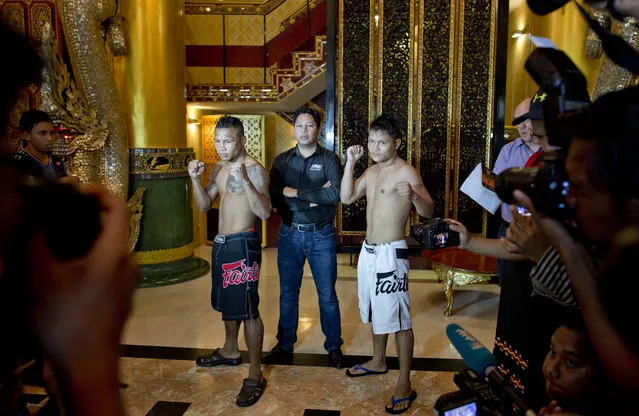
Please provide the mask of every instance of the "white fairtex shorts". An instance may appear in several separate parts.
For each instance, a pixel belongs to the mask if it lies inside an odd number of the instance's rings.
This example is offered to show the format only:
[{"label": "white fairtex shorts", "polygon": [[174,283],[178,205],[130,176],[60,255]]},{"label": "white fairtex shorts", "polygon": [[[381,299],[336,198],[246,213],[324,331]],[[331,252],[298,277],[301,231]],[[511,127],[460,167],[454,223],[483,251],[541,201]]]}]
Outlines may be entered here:
[{"label": "white fairtex shorts", "polygon": [[372,322],[373,334],[388,334],[411,329],[411,323],[409,306],[408,279],[409,266],[407,245],[405,239],[385,244],[371,245],[364,241],[360,254],[357,267],[359,306],[362,323]]}]

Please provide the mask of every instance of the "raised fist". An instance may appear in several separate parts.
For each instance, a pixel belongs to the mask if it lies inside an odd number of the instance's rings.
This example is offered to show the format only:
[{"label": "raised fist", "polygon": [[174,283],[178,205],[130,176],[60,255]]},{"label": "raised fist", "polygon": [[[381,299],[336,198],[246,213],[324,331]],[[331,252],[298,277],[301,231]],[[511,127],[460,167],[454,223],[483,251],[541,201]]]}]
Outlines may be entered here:
[{"label": "raised fist", "polygon": [[191,178],[196,179],[200,177],[204,171],[205,169],[205,164],[202,162],[196,159],[193,160],[188,163],[188,172]]},{"label": "raised fist", "polygon": [[347,162],[356,162],[361,159],[364,153],[364,148],[360,145],[353,145],[355,146],[350,146],[347,150]]},{"label": "raised fist", "polygon": [[412,187],[409,182],[404,181],[402,182],[397,183],[395,187],[398,193],[401,197],[409,199],[413,199],[414,191]]}]

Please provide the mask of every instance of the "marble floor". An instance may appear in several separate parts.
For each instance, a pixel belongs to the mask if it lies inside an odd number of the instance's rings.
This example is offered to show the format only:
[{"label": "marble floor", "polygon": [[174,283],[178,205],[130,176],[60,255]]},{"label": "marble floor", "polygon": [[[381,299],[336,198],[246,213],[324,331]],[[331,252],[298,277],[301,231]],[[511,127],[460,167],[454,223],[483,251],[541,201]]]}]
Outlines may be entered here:
[{"label": "marble floor", "polygon": [[[134,306],[123,335],[122,344],[139,347],[140,352],[122,358],[123,381],[130,386],[123,391],[129,415],[214,415],[218,414],[277,415],[303,415],[307,409],[336,410],[343,415],[384,414],[383,406],[393,392],[397,371],[391,370],[387,375],[353,379],[345,377],[343,371],[323,366],[264,366],[268,387],[259,403],[248,410],[237,408],[233,401],[248,370],[247,366],[205,369],[197,368],[190,357],[198,349],[220,348],[225,337],[220,314],[210,308],[210,275],[187,282],[165,287],[138,289],[135,294]],[[458,323],[492,350],[499,297],[499,287],[492,284],[470,285],[456,289],[454,314],[447,318],[443,314],[446,303],[442,283],[438,283],[432,271],[425,270],[412,273],[410,280],[411,312],[415,337],[415,357],[420,357],[412,378],[418,398],[407,414],[431,414],[435,400],[441,393],[456,390],[452,380],[454,368],[459,367],[459,357],[445,335],[445,326],[450,323]],[[370,326],[361,323],[357,303],[357,286],[355,269],[350,265],[350,255],[339,255],[337,291],[340,302],[343,338],[343,352],[350,356],[366,356],[372,353]],[[300,320],[295,354],[325,357],[316,294],[310,271],[307,267],[300,295]],[[276,249],[265,249],[260,279],[260,312],[265,326],[264,351],[269,350],[276,342],[279,294]],[[196,254],[209,260],[211,247],[203,246],[196,249]],[[394,342],[388,342],[388,356],[396,356]],[[242,335],[239,349],[247,350]],[[179,351],[177,355],[171,356],[171,351]],[[169,403],[184,403],[183,407]],[[156,351],[148,355],[143,351]]]}]

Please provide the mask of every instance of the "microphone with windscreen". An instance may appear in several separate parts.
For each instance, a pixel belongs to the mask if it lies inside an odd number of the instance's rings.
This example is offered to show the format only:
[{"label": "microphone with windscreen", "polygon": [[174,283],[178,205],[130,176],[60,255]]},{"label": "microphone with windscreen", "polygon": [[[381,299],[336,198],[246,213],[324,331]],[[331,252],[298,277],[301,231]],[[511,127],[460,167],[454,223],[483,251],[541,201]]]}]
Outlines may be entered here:
[{"label": "microphone with windscreen", "polygon": [[500,372],[496,370],[497,363],[496,359],[492,354],[483,344],[467,331],[457,324],[449,324],[446,329],[446,333],[449,339],[468,367],[476,373],[486,377],[495,391],[503,392],[516,410],[513,414],[522,414],[528,416],[535,416],[535,412],[529,409],[522,399]]}]

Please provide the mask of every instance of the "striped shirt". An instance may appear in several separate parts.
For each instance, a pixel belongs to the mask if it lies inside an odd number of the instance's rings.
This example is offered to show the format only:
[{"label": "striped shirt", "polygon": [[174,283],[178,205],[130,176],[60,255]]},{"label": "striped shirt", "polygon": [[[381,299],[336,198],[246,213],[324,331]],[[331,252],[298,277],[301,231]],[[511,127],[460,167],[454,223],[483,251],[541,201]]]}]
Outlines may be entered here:
[{"label": "striped shirt", "polygon": [[553,247],[549,247],[530,273],[533,289],[533,296],[538,295],[549,298],[555,302],[566,306],[575,307],[579,306],[573,291],[571,283],[566,269],[561,260],[560,253]]}]

